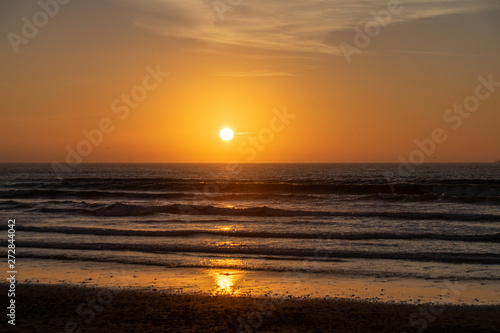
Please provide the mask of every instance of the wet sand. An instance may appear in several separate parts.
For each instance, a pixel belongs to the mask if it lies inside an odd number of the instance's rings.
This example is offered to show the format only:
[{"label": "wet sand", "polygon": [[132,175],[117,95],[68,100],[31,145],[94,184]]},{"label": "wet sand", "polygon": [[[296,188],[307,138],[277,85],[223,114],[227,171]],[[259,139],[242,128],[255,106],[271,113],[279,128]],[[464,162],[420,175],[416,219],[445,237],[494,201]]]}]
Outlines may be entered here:
[{"label": "wet sand", "polygon": [[[295,272],[288,273],[223,269],[171,268],[143,265],[115,265],[108,263],[71,261],[37,260],[24,258],[17,277],[16,296],[16,325],[14,331],[5,318],[0,326],[8,326],[9,331],[54,333],[71,332],[333,332],[500,332],[500,287],[495,281],[458,281],[340,276]],[[6,285],[2,284],[2,305],[8,302]]]},{"label": "wet sand", "polygon": [[200,293],[212,295],[226,295],[259,297],[267,295],[323,298],[328,297],[335,298],[415,304],[434,302],[461,305],[500,305],[500,283],[496,280],[465,280],[455,281],[406,278],[383,278],[298,272],[282,272],[254,271],[217,268],[212,269],[196,268],[171,268],[147,265],[132,265],[97,262],[66,261],[22,258],[17,280],[23,283],[52,284],[63,284],[105,287],[122,287],[146,290],[170,291],[175,290],[185,293]]},{"label": "wet sand", "polygon": [[[442,305],[423,304],[419,305],[361,301],[330,298],[286,298],[185,294],[179,291],[153,289],[148,291],[131,288],[103,288],[90,286],[25,284],[20,283],[16,289],[16,329],[8,328],[14,332],[217,332],[406,332],[417,332],[423,329],[427,332],[500,332],[500,306]],[[7,292],[1,292],[2,304],[6,304]],[[6,291],[6,285],[2,283],[2,290]],[[5,318],[1,326],[7,326]]]}]

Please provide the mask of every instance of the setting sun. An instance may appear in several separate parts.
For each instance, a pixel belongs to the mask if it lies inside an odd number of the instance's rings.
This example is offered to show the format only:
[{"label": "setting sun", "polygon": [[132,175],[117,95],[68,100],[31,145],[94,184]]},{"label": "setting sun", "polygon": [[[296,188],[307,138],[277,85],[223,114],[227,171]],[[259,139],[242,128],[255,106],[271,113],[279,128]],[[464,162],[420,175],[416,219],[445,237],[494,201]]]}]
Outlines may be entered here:
[{"label": "setting sun", "polygon": [[223,140],[227,141],[232,139],[234,134],[232,130],[229,128],[225,128],[220,131],[220,136]]}]

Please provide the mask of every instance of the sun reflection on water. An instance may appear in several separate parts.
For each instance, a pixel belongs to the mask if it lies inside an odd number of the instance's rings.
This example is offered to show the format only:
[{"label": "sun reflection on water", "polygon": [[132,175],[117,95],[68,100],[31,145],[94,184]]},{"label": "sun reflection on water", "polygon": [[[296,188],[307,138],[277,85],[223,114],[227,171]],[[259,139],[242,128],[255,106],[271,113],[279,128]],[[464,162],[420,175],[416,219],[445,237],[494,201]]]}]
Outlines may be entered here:
[{"label": "sun reflection on water", "polygon": [[219,242],[215,242],[214,245],[215,247],[220,248],[232,248],[241,247],[242,244],[237,242],[229,241],[223,241]]},{"label": "sun reflection on water", "polygon": [[241,271],[212,270],[208,273],[213,277],[213,286],[211,290],[212,294],[223,295],[237,295],[240,291],[241,287],[240,283],[244,280],[243,272]]},{"label": "sun reflection on water", "polygon": [[218,226],[214,229],[216,230],[229,231],[233,228],[230,226]]}]

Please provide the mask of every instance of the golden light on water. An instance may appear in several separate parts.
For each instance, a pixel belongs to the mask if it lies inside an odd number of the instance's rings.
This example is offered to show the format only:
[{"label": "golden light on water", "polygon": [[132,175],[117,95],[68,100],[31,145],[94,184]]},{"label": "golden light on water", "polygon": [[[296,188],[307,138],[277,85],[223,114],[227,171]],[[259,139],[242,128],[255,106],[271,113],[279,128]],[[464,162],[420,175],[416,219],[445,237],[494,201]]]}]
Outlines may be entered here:
[{"label": "golden light on water", "polygon": [[230,275],[227,275],[219,274],[217,280],[217,284],[218,288],[224,292],[231,293],[233,289],[234,283],[234,277]]},{"label": "golden light on water", "polygon": [[214,225],[214,230],[217,231],[226,231],[235,230],[235,227],[232,225],[216,225],[215,227]]},{"label": "golden light on water", "polygon": [[238,294],[240,290],[239,282],[240,282],[242,276],[240,272],[234,271],[214,271],[210,274],[212,274],[214,282],[214,286],[213,291],[215,294],[234,295]]},{"label": "golden light on water", "polygon": [[221,242],[216,242],[214,243],[215,247],[220,248],[232,248],[241,246],[242,244],[238,242],[230,241],[219,241]]}]

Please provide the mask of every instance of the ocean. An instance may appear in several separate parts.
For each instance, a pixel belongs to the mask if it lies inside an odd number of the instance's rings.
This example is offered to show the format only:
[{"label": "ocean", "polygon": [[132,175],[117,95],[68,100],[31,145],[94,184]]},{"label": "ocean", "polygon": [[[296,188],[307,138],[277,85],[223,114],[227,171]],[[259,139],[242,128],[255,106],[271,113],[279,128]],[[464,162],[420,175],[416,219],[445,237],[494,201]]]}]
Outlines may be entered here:
[{"label": "ocean", "polygon": [[[4,221],[0,227],[1,232],[6,235],[8,219],[16,218],[16,247],[20,257],[38,260],[50,259],[59,262],[100,262],[115,266],[136,264],[162,268],[189,267],[281,272],[298,271],[335,275],[462,280],[500,280],[500,164],[426,164],[405,175],[391,178],[388,174],[398,174],[398,164],[248,164],[234,167],[226,164],[81,164],[59,179],[50,164],[0,164],[0,207]],[[4,248],[8,245],[6,236],[0,240]]]}]

